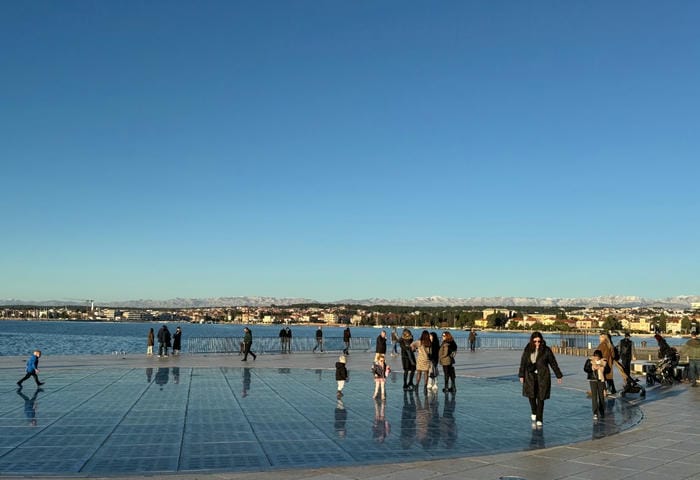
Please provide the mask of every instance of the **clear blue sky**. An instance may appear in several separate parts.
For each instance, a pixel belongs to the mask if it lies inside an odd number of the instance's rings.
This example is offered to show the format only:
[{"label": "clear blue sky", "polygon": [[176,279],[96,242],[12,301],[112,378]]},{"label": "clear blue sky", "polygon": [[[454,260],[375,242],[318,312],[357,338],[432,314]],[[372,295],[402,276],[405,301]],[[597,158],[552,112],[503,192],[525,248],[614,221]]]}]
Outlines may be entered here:
[{"label": "clear blue sky", "polygon": [[149,1],[1,2],[0,7],[0,169],[2,176],[0,254],[0,299],[126,299],[258,295],[312,298],[323,301],[365,297],[490,296],[582,297],[616,294],[654,297],[700,293],[699,155],[700,151],[700,47],[697,2],[357,1]]}]

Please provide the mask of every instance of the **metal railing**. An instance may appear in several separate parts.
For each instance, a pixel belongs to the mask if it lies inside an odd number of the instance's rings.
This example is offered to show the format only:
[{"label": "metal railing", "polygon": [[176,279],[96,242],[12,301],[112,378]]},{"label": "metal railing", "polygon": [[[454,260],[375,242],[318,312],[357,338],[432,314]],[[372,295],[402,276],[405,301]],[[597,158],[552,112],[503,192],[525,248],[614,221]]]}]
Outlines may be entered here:
[{"label": "metal railing", "polygon": [[[243,336],[231,337],[189,337],[186,341],[186,352],[191,353],[238,353],[242,351]],[[278,337],[254,337],[251,350],[256,353],[283,353],[283,341]],[[293,337],[290,342],[288,350],[292,352],[311,352],[317,344],[316,339],[311,337]],[[323,351],[342,351],[345,347],[342,337],[328,337],[323,339]],[[350,350],[363,351],[369,351],[372,345],[371,339],[366,337],[351,338],[350,345]]]}]

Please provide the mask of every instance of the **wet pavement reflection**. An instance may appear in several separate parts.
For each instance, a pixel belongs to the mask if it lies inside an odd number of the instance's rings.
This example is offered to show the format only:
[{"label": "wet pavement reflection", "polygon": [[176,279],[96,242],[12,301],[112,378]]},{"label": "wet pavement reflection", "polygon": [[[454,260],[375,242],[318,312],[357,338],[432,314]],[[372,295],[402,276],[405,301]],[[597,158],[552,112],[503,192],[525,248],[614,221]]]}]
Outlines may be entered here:
[{"label": "wet pavement reflection", "polygon": [[[395,373],[388,379],[386,400],[372,399],[373,381],[370,372],[352,372],[341,399],[336,398],[336,381],[332,370],[276,368],[190,368],[170,367],[130,369],[92,367],[56,372],[42,391],[0,391],[0,473],[21,475],[122,474],[187,471],[256,471],[280,468],[338,466],[470,456],[549,447],[611,435],[639,423],[642,414],[633,401],[609,398],[605,418],[593,422],[589,400],[581,390],[557,388],[546,405],[544,427],[532,428],[528,404],[515,377],[491,379],[457,378],[458,393],[403,391]],[[39,397],[43,408],[38,415]]]}]

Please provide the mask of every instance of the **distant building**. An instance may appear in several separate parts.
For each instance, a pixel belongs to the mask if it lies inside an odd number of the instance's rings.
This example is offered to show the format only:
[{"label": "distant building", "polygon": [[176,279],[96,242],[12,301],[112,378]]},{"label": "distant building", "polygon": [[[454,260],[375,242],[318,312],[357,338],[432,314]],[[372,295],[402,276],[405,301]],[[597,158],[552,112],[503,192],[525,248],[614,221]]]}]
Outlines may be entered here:
[{"label": "distant building", "polygon": [[129,321],[141,322],[150,321],[154,318],[153,317],[150,312],[145,311],[141,310],[135,310],[131,311],[127,311],[123,312],[123,318]]}]

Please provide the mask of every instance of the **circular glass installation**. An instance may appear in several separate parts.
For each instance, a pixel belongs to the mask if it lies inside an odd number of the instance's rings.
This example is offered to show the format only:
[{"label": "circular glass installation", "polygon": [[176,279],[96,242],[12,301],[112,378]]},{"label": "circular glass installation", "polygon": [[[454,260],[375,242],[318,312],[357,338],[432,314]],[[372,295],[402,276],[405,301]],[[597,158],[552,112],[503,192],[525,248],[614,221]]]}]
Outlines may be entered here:
[{"label": "circular glass installation", "polygon": [[[369,368],[352,370],[342,397],[338,398],[334,371],[326,369],[212,368],[186,368],[170,367],[129,369],[93,367],[55,371],[42,392],[26,385],[23,390],[4,394],[4,409],[0,418],[0,471],[6,474],[131,474],[157,472],[218,471],[261,471],[282,468],[306,468],[400,462],[490,454],[556,446],[614,434],[640,422],[641,410],[628,401],[608,399],[606,419],[593,422],[590,401],[581,390],[553,387],[551,399],[546,402],[543,427],[532,426],[528,400],[521,395],[521,386],[515,376],[492,379],[457,378],[457,393],[432,392],[402,390],[403,374],[393,372],[387,380],[385,401],[372,399],[374,384]],[[1,374],[5,383],[12,381],[14,371]]]}]

